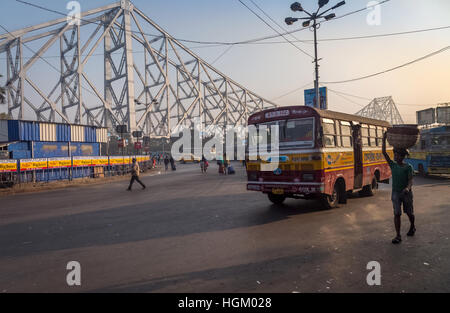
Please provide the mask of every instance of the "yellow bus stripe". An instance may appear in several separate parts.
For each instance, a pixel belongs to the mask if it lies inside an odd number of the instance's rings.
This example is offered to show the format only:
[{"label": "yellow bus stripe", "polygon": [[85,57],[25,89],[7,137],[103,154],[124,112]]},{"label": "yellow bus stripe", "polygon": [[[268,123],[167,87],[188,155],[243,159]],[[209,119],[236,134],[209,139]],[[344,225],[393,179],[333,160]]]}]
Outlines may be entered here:
[{"label": "yellow bus stripe", "polygon": [[385,162],[373,163],[367,163],[363,165],[364,167],[377,165],[386,164],[387,164],[386,160]]},{"label": "yellow bus stripe", "polygon": [[[326,168],[325,172],[329,172],[334,171],[350,169],[354,168],[354,166],[351,166],[347,167],[343,167],[327,169]],[[386,162],[383,162],[379,163],[375,163],[365,164],[364,167],[377,165],[386,164],[388,163]]]},{"label": "yellow bus stripe", "polygon": [[351,166],[349,167],[342,167],[344,168],[340,167],[342,168],[328,169],[324,171],[326,172],[337,171],[341,170],[352,169],[355,167]]}]

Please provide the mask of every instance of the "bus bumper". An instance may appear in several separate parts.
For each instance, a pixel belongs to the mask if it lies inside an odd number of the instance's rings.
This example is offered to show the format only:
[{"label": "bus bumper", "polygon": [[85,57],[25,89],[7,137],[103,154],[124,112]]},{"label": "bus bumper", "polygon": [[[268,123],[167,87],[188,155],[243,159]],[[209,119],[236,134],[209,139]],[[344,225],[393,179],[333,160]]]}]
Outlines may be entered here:
[{"label": "bus bumper", "polygon": [[265,193],[270,193],[290,195],[297,195],[302,194],[300,195],[320,194],[324,192],[324,183],[313,183],[291,184],[264,184],[253,182],[247,184],[247,190],[252,191],[257,191]]}]

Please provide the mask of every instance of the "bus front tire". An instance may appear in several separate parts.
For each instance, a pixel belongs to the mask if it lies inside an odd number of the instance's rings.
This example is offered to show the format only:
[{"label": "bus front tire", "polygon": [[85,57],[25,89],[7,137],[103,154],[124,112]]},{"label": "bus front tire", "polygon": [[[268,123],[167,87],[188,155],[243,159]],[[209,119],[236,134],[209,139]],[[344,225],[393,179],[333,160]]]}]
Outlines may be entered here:
[{"label": "bus front tire", "polygon": [[286,197],[287,196],[281,195],[276,195],[272,193],[269,193],[268,196],[269,200],[274,204],[279,205],[281,204],[285,201]]},{"label": "bus front tire", "polygon": [[335,208],[339,202],[341,196],[338,184],[335,184],[334,186],[332,195],[328,195],[324,194],[321,196],[321,201],[324,207],[327,209]]}]

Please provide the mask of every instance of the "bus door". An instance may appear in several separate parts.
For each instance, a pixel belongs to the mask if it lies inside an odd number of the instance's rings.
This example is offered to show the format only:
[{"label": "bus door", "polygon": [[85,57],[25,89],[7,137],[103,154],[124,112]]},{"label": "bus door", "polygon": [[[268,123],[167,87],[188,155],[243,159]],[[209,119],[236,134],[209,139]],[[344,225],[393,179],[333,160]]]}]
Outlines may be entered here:
[{"label": "bus door", "polygon": [[354,152],[354,189],[362,188],[363,180],[363,157],[362,148],[361,125],[352,125],[352,132]]}]

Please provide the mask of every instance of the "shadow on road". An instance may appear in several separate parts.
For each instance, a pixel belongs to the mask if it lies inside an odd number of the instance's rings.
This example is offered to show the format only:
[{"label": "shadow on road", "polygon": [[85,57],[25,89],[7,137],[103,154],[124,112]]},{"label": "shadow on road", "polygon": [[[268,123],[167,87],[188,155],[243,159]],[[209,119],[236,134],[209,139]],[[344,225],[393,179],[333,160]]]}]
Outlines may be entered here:
[{"label": "shadow on road", "polygon": [[429,175],[427,176],[414,176],[413,185],[431,187],[443,185],[446,185],[450,186],[450,177],[448,176]]},{"label": "shadow on road", "polygon": [[[315,272],[314,264],[323,262],[331,253],[322,249],[311,250],[305,247],[299,248],[304,253],[300,254],[238,265],[192,272],[146,280],[95,290],[92,292],[123,293],[128,293],[157,292],[160,290],[167,292],[164,288],[169,288],[170,292],[176,292],[180,290],[184,292],[216,292],[220,290],[227,290],[227,292],[236,292],[244,290],[254,291],[265,290],[268,286],[269,282],[279,275],[288,275],[294,271],[298,275],[299,272],[306,274]],[[224,285],[217,284],[217,291],[209,289],[205,290],[205,282],[209,281],[222,281]],[[204,290],[196,290],[194,282],[202,282]],[[287,290],[284,292],[289,292],[292,290]]]},{"label": "shadow on road", "polygon": [[229,195],[214,196],[197,196],[194,202],[192,198],[179,198],[175,200],[163,200],[150,202],[144,205],[132,205],[42,219],[28,222],[9,224],[0,226],[0,257],[25,256],[42,253],[48,251],[95,246],[109,245],[153,239],[178,236],[248,227],[271,223],[286,219],[294,215],[309,213],[322,210],[316,201],[292,200],[281,206],[270,205],[268,200],[259,205],[248,193],[233,194],[234,205],[230,205]]}]

